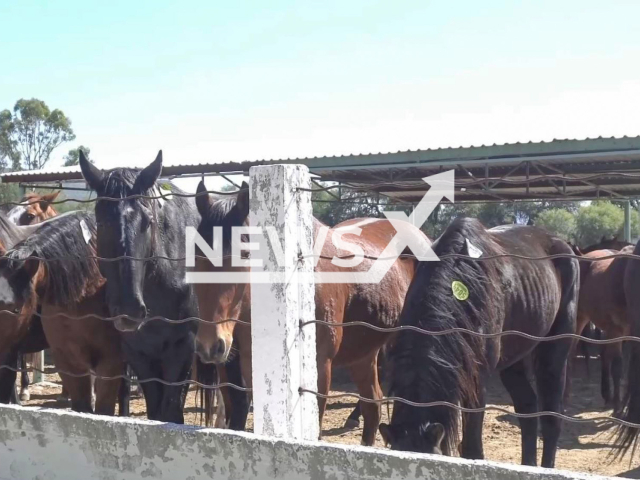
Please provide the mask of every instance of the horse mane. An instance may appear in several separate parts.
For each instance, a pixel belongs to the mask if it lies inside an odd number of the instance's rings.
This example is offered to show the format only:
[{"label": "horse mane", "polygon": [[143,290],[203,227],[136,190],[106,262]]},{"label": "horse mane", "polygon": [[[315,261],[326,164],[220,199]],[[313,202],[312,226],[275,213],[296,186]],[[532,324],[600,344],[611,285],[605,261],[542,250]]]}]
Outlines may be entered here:
[{"label": "horse mane", "polygon": [[[97,261],[92,257],[96,257],[96,226],[94,214],[86,212],[70,212],[70,213],[47,221],[35,232],[6,253],[8,259],[23,261],[34,255],[44,260],[45,266],[46,292],[42,299],[50,304],[63,306],[77,303],[86,297],[95,294],[104,283],[104,279],[100,273]],[[85,239],[81,222],[85,224],[92,235],[89,243]]]},{"label": "horse mane", "polygon": [[24,235],[20,227],[16,225],[7,218],[4,214],[0,214],[0,239],[6,248],[10,248],[17,243],[24,239]]},{"label": "horse mane", "polygon": [[[459,218],[454,220],[434,245],[434,251],[442,259],[438,262],[421,262],[407,296],[405,306],[400,321],[400,325],[409,325],[432,331],[446,330],[452,328],[463,328],[478,332],[487,332],[493,314],[489,299],[495,299],[498,273],[494,262],[479,262],[458,258],[442,258],[443,254],[468,254],[466,244],[467,240],[488,255],[503,253],[501,248],[493,241],[482,224],[475,219]],[[478,400],[477,395],[480,376],[485,364],[484,341],[477,337],[458,333],[436,336],[407,331],[401,331],[390,352],[392,371],[390,393],[418,402],[428,402],[445,400],[455,404],[474,405]],[[402,406],[406,413],[399,423],[418,425],[428,422],[442,424],[445,429],[445,441],[450,453],[456,451],[459,431],[458,411],[450,407],[412,408]],[[452,295],[452,282],[456,280],[463,282],[469,292],[469,299],[461,301]]]}]

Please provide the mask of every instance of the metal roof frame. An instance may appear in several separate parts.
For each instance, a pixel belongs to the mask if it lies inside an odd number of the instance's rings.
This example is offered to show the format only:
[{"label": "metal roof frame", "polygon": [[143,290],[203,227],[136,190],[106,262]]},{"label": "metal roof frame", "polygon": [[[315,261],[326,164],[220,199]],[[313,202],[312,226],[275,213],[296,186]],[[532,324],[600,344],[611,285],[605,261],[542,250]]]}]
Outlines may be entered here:
[{"label": "metal roof frame", "polygon": [[[339,182],[363,188],[404,203],[416,203],[429,188],[422,178],[452,168],[456,169],[456,202],[501,202],[547,200],[563,200],[568,201],[604,198],[621,199],[640,197],[640,137],[625,137],[576,140],[559,140],[474,147],[466,147],[386,153],[257,161],[170,165],[163,167],[163,177],[206,175],[222,175],[246,173],[251,166],[276,163],[299,163],[307,165],[321,180]],[[59,182],[82,179],[79,167],[67,167],[58,169],[27,172],[14,172],[0,175],[0,182],[36,183]]]}]

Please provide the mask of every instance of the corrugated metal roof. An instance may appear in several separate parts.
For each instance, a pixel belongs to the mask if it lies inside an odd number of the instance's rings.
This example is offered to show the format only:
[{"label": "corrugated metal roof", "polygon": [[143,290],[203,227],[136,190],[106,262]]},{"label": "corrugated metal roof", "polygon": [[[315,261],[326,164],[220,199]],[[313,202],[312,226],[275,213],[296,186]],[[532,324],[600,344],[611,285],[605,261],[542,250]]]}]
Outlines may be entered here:
[{"label": "corrugated metal roof", "polygon": [[[394,181],[401,179],[404,184],[392,189],[375,187],[378,192],[409,201],[417,201],[429,187],[420,179],[447,168],[456,168],[456,182],[461,188],[456,194],[459,200],[501,200],[506,201],[518,199],[549,198],[563,194],[581,198],[608,196],[619,197],[640,196],[640,177],[623,179],[603,176],[592,182],[585,182],[573,177],[608,172],[640,172],[640,136],[632,137],[561,140],[482,146],[399,151],[399,152],[233,162],[192,163],[166,165],[163,169],[163,177],[197,174],[232,173],[246,172],[253,166],[274,163],[302,163],[323,179],[361,185],[372,185],[385,180]],[[82,179],[78,166],[23,172],[14,172],[0,175],[1,182],[25,182],[34,183]],[[548,181],[543,177],[548,174],[567,174],[566,182]],[[520,184],[508,184],[499,180],[504,177],[520,180]],[[471,179],[477,183],[466,188],[462,186]],[[478,179],[486,179],[486,185],[478,185]]]}]

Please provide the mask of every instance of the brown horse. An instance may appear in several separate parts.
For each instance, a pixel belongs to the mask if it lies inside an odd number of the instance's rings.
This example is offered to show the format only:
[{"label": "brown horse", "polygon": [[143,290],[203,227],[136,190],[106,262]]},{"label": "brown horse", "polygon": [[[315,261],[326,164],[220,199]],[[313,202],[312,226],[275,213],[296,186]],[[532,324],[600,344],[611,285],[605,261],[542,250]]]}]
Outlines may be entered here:
[{"label": "brown horse", "polygon": [[[9,211],[7,215],[10,220],[17,225],[24,226],[38,224],[48,219],[55,217],[59,214],[51,204],[55,201],[61,191],[57,191],[51,193],[42,195],[35,192],[28,192],[21,200],[21,205],[17,205]],[[21,376],[20,401],[28,401],[30,397],[29,388],[30,380],[27,372],[23,369]],[[29,362],[32,365],[39,365],[42,355],[45,353],[41,351],[34,353],[28,354],[21,356],[22,366],[26,366]],[[62,392],[62,398],[68,398],[66,392]]]},{"label": "brown horse", "polygon": [[[73,212],[46,223],[26,239],[17,244],[0,259],[0,309],[19,310],[21,319],[32,318],[40,304],[42,323],[46,337],[51,349],[56,367],[60,372],[63,384],[71,398],[72,409],[81,412],[93,412],[91,379],[87,372],[94,370],[97,376],[115,377],[123,374],[125,369],[119,335],[112,323],[101,320],[95,317],[109,317],[105,297],[104,279],[100,274],[97,263],[92,257],[96,255],[95,248],[95,220],[92,214]],[[96,393],[95,413],[113,415],[121,381],[97,379],[95,383]],[[97,316],[77,319],[85,315]],[[127,407],[121,404],[121,412]]]},{"label": "brown horse", "polygon": [[17,225],[30,225],[42,222],[50,218],[57,216],[57,212],[51,204],[58,196],[60,191],[42,195],[35,192],[29,192],[20,200],[21,204],[16,206],[9,211],[7,215],[10,220]]},{"label": "brown horse", "polygon": [[[576,333],[580,334],[590,321],[603,332],[606,338],[615,338],[629,334],[630,327],[627,316],[627,306],[623,288],[622,288],[627,260],[623,258],[590,261],[584,260],[580,262],[580,293],[576,329]],[[604,345],[601,351],[602,365],[601,392],[607,406],[611,404],[616,412],[620,405],[620,383],[622,372],[622,342]],[[610,250],[595,250],[583,255],[584,258],[595,259],[621,253],[632,253],[634,247],[626,247],[622,251]],[[613,398],[610,392],[610,376],[613,382]]]},{"label": "brown horse", "polygon": [[[396,261],[379,284],[316,284],[316,318],[337,325],[346,324],[351,321],[360,321],[382,328],[395,326],[403,304],[406,291],[413,277],[417,261],[413,258],[403,258]],[[318,391],[324,395],[330,391],[332,365],[345,365],[349,371],[361,396],[371,399],[382,399],[382,393],[378,379],[377,362],[378,352],[391,335],[363,327],[333,328],[318,324],[317,331]],[[203,362],[223,363],[227,361],[235,338],[239,349],[244,380],[251,386],[251,341],[250,328],[233,322],[217,323],[200,323],[196,343],[196,351]],[[237,195],[220,199],[202,194],[206,189],[202,181],[198,188],[197,206],[202,217],[198,232],[211,246],[213,226],[222,227],[224,253],[230,250],[230,229],[247,223],[249,195],[246,183]],[[200,306],[200,315],[206,322],[234,318],[250,322],[250,284],[200,284],[195,287]],[[367,255],[379,256],[397,232],[389,221],[378,219],[356,219],[342,223],[334,228],[358,225],[361,229],[360,236],[345,234],[343,239],[360,246]],[[341,254],[329,241],[324,243],[322,256],[315,269],[319,272],[345,272],[368,271],[374,261],[368,259],[355,267],[341,267],[334,265],[330,259]],[[364,423],[362,444],[373,445],[381,416],[380,404],[362,403],[361,407]],[[199,258],[196,262],[196,271],[240,271],[239,266],[232,269],[230,257],[225,256],[222,267],[215,267],[207,259]],[[319,398],[320,423],[326,406],[326,400]],[[426,241],[426,236],[416,228],[413,234]],[[315,221],[316,231],[324,225]]]}]

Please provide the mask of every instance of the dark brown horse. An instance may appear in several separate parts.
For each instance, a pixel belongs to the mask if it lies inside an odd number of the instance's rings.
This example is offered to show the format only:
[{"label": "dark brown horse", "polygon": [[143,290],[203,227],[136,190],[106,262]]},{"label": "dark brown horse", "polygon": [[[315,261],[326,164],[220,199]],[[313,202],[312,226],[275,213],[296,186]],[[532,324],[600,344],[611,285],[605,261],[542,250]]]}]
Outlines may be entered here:
[{"label": "dark brown horse", "polygon": [[[18,243],[0,259],[0,308],[10,310],[14,309],[20,312],[19,322],[32,317],[40,306],[42,323],[45,334],[64,385],[70,396],[73,410],[81,412],[93,412],[91,379],[87,372],[94,371],[98,376],[117,377],[124,373],[124,364],[119,335],[113,324],[95,317],[109,317],[105,297],[105,282],[100,273],[95,258],[95,220],[91,214],[72,212],[44,224],[24,241]],[[95,413],[113,415],[121,381],[97,378],[95,383],[96,391]],[[96,315],[85,318],[70,318],[84,315]],[[121,404],[121,414],[126,406]]]},{"label": "dark brown horse", "polygon": [[[606,337],[610,339],[629,334],[630,329],[627,314],[627,307],[623,287],[624,275],[628,260],[621,258],[590,261],[580,261],[580,272],[581,282],[576,333],[580,334],[591,321]],[[607,406],[612,405],[616,412],[620,406],[620,384],[622,373],[622,342],[604,345],[601,351],[602,372],[601,381],[601,392]],[[633,252],[633,247],[625,247],[622,251],[610,250],[594,250],[582,256],[589,259],[595,259],[621,253],[629,253]],[[613,396],[610,390],[611,379],[613,383]]]},{"label": "dark brown horse", "polygon": [[597,250],[614,250],[618,251],[633,244],[628,242],[620,240],[616,236],[609,238],[603,236],[599,242],[584,248],[580,249],[581,253],[584,254],[590,253]]},{"label": "dark brown horse", "polygon": [[[415,270],[416,261],[412,258],[404,258],[396,261],[379,284],[338,284],[316,283],[316,318],[339,325],[354,321],[362,321],[378,327],[390,327],[395,326],[404,301],[404,297]],[[371,399],[382,399],[382,392],[379,384],[377,366],[378,352],[391,335],[362,327],[330,328],[325,325],[317,325],[318,392],[327,394],[331,384],[332,365],[344,365],[349,371],[361,396]],[[245,383],[251,385],[251,328],[232,322],[218,324],[200,323],[196,342],[196,350],[203,362],[225,363],[229,357],[232,345],[237,341]],[[222,227],[223,251],[230,251],[230,229],[246,223],[248,212],[248,186],[244,184],[238,195],[220,199],[202,194],[206,189],[202,182],[198,188],[197,206],[203,218],[197,231],[211,246],[213,227]],[[250,321],[250,284],[197,284],[196,289],[202,318],[208,322],[232,318]],[[334,228],[358,225],[362,230],[360,236],[346,234],[342,237],[347,241],[360,245],[363,251],[374,257],[380,255],[397,232],[389,221],[377,219],[356,219],[342,223]],[[342,255],[328,240],[323,246],[322,255],[328,257],[319,259],[316,272],[344,272],[369,271],[373,260],[366,260],[356,267],[338,267],[329,259]],[[361,407],[364,423],[362,444],[373,445],[381,413],[379,404],[363,403]],[[200,258],[196,262],[196,271],[240,271],[241,267],[231,267],[231,258],[225,257],[222,267],[215,267],[209,260]],[[319,398],[320,421],[324,413],[327,401]],[[423,239],[427,238],[416,228],[413,234]],[[316,221],[316,231],[324,225]]]},{"label": "dark brown horse", "polygon": [[[507,257],[482,261],[476,257],[512,254],[535,257],[573,253],[565,242],[536,227],[510,226],[487,230],[477,220],[461,218],[454,221],[433,245],[440,262],[421,262],[407,294],[399,324],[434,331],[460,327],[478,333],[494,334],[514,330],[541,337],[575,332],[579,284],[579,262],[572,258],[533,261]],[[512,398],[516,412],[526,414],[541,410],[561,413],[567,361],[571,342],[566,340],[540,342],[513,336],[483,338],[462,333],[453,333],[437,336],[407,330],[399,332],[389,352],[391,393],[410,401],[423,403],[443,401],[469,408],[485,408],[485,378],[492,371],[500,371],[502,381]],[[452,454],[459,443],[459,413],[452,406],[417,407],[395,402],[391,424],[379,426],[385,442],[397,450]],[[460,452],[465,458],[483,458],[482,431],[484,413],[463,414],[463,436]],[[542,467],[553,467],[561,428],[561,419],[544,415],[541,419],[543,443]],[[520,419],[522,438],[522,463],[536,465],[538,418]],[[529,382],[529,373],[535,373],[537,393]]]}]

